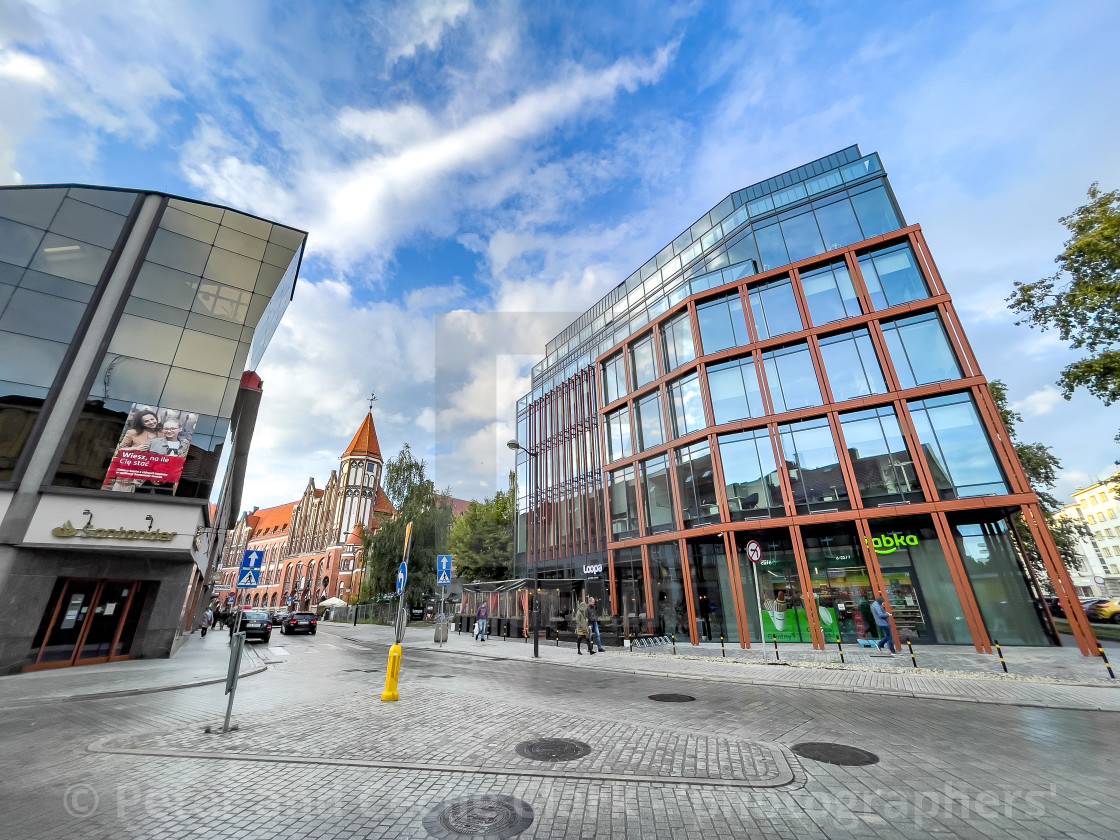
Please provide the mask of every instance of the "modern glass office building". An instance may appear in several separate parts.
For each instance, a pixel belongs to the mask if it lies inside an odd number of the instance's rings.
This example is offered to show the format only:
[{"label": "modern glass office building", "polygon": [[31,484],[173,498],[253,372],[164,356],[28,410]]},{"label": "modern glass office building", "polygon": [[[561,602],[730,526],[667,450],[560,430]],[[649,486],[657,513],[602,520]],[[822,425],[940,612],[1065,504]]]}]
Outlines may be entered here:
[{"label": "modern glass office building", "polygon": [[0,188],[0,584],[6,607],[0,613],[0,672],[169,654],[189,626],[209,562],[208,534],[222,534],[231,525],[214,519],[238,515],[239,489],[261,389],[255,369],[295,289],[306,233],[227,208],[153,192],[66,185]]},{"label": "modern glass office building", "polygon": [[[880,594],[890,602],[897,639],[991,649],[991,644],[1048,645],[1058,640],[1042,601],[1040,582],[1023,557],[1009,518],[1021,510],[1042,554],[1051,582],[1074,616],[1075,595],[919,226],[906,223],[877,154],[863,155],[855,145],[729,195],[550,342],[517,409],[520,552],[544,578],[597,577],[621,633],[751,645],[764,639],[825,645],[878,638],[869,604]],[[1087,622],[1073,626],[1083,653],[1093,644]]]}]

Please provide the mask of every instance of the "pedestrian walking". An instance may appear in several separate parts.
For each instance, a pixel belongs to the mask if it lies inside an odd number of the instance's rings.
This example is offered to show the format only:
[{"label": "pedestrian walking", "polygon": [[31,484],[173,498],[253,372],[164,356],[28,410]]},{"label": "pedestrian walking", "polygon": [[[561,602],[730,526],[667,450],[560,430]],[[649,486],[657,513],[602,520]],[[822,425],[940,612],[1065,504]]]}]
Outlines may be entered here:
[{"label": "pedestrian walking", "polygon": [[483,642],[486,640],[487,628],[489,613],[487,603],[481,603],[476,612],[476,619],[475,638]]},{"label": "pedestrian walking", "polygon": [[871,608],[874,619],[883,636],[876,646],[878,650],[882,650],[884,644],[889,644],[890,652],[892,655],[896,653],[896,648],[890,623],[890,619],[893,615],[884,605],[884,598],[881,596],[877,596]]},{"label": "pedestrian walking", "polygon": [[605,652],[601,642],[601,636],[599,623],[600,615],[596,597],[590,597],[588,600],[589,643],[593,638],[597,652]]},{"label": "pedestrian walking", "polygon": [[208,631],[213,626],[214,614],[209,606],[202,617],[201,626],[201,637],[205,637]]},{"label": "pedestrian walking", "polygon": [[593,656],[595,652],[589,636],[588,606],[586,602],[580,602],[575,613],[577,641],[577,654],[582,656],[582,643],[586,641],[589,654]]}]

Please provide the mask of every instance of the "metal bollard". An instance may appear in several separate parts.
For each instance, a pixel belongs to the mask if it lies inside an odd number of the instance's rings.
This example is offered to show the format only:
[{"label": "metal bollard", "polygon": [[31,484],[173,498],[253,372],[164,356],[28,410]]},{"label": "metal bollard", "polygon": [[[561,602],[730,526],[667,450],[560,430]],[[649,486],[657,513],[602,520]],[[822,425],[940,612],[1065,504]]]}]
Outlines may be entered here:
[{"label": "metal bollard", "polygon": [[773,641],[776,659],[776,661],[780,661],[780,657],[778,645],[778,639],[776,633],[773,637]]},{"label": "metal bollard", "polygon": [[631,631],[630,638],[631,644],[630,646],[632,654],[636,649],[635,642],[635,633]]},{"label": "metal bollard", "polygon": [[509,622],[505,623],[503,641],[508,641],[509,635]]},{"label": "metal bollard", "polygon": [[725,659],[726,656],[726,652],[724,636],[721,635],[721,646],[722,654]]},{"label": "metal bollard", "polygon": [[845,664],[844,654],[841,641],[838,637],[837,643],[840,659],[841,664]]},{"label": "metal bollard", "polygon": [[915,668],[917,668],[916,659],[915,657],[911,640],[908,639],[907,642],[908,647],[913,666]]},{"label": "metal bollard", "polygon": [[1104,649],[1103,647],[1098,647],[1098,651],[1103,660],[1106,667],[1108,671],[1110,678],[1117,679],[1110,664]]},{"label": "metal bollard", "polygon": [[671,634],[671,638],[672,648],[673,655],[676,655],[676,653],[675,634]]},{"label": "metal bollard", "polygon": [[1002,653],[1002,650],[997,640],[993,640],[993,644],[995,645],[996,651],[999,657],[1002,668],[1005,673],[1008,673],[1008,669]]}]

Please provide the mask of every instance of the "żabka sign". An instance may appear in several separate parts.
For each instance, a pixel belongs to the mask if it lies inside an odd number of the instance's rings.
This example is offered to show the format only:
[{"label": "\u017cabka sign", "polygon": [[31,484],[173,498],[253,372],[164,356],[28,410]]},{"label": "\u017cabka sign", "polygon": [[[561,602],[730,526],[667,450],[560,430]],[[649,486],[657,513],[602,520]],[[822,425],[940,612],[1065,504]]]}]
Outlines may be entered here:
[{"label": "\u017cabka sign", "polygon": [[919,539],[913,535],[908,535],[904,537],[896,534],[872,538],[871,543],[874,549],[877,554],[887,554],[895,552],[899,548],[905,546],[919,546]]}]

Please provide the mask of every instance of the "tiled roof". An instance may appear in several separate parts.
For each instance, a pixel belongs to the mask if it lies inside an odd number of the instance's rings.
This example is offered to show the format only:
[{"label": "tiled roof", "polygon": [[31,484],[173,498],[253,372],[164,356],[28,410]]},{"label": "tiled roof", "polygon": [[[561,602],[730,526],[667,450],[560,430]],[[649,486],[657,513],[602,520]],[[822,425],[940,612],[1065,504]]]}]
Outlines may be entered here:
[{"label": "tiled roof", "polygon": [[362,545],[362,539],[361,534],[362,530],[362,526],[356,526],[346,540],[346,545]]},{"label": "tiled roof", "polygon": [[276,536],[287,532],[290,523],[292,512],[297,502],[291,502],[277,507],[258,510],[254,515],[257,521],[253,536],[260,537]]},{"label": "tiled roof", "polygon": [[371,412],[366,417],[346,451],[342,457],[361,456],[374,458],[378,460],[382,458]]},{"label": "tiled roof", "polygon": [[391,516],[395,514],[396,510],[382,489],[379,486],[377,501],[374,508],[375,512],[386,514]]}]

